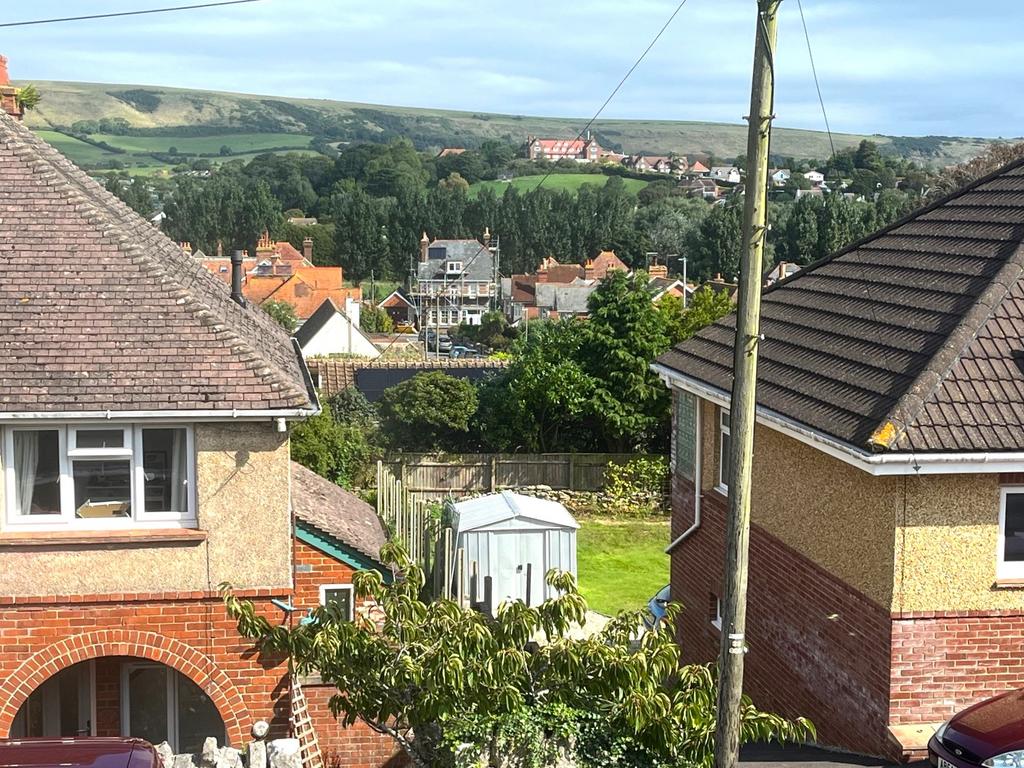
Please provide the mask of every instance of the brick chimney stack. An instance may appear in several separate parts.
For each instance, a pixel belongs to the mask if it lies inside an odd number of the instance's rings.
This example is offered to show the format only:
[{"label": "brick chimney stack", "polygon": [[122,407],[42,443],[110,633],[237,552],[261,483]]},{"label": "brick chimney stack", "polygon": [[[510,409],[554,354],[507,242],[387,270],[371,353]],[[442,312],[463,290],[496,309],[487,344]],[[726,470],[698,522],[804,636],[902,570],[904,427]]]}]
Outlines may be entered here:
[{"label": "brick chimney stack", "polygon": [[7,60],[4,56],[0,55],[0,109],[18,120],[22,120],[23,111],[17,101],[17,93],[20,90],[11,85],[7,68]]},{"label": "brick chimney stack", "polygon": [[306,261],[312,264],[313,245],[313,241],[311,237],[306,237],[303,241],[303,256]]},{"label": "brick chimney stack", "polygon": [[428,261],[428,255],[429,239],[426,232],[424,230],[420,243],[420,262],[424,263]]}]

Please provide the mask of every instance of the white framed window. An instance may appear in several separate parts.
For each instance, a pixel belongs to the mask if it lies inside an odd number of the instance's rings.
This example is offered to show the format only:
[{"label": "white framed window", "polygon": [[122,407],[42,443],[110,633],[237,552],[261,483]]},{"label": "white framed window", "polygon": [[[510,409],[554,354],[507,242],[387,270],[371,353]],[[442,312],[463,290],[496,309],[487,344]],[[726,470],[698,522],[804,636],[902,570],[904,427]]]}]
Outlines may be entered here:
[{"label": "white framed window", "polygon": [[463,261],[448,261],[446,264],[446,274],[460,274],[463,270]]},{"label": "white framed window", "polygon": [[723,493],[728,493],[728,480],[730,468],[730,427],[731,423],[730,418],[730,412],[723,408],[720,409],[719,430],[719,459],[718,463],[719,471],[718,484],[717,489]]},{"label": "white framed window", "polygon": [[353,585],[349,584],[326,584],[319,587],[320,600],[320,604],[324,606],[333,605],[337,606],[343,616],[346,616],[348,621],[352,621],[354,614],[354,594]]},{"label": "white framed window", "polygon": [[5,491],[5,528],[28,530],[46,530],[67,527],[86,528],[163,527],[195,524],[195,459],[194,436],[191,427],[180,425],[117,425],[93,424],[16,426],[4,430],[3,457]]},{"label": "white framed window", "polygon": [[1000,490],[999,533],[997,559],[997,578],[1006,579],[1024,579],[1024,486],[1005,486]]},{"label": "white framed window", "polygon": [[122,734],[156,743],[167,741],[176,752],[196,753],[201,751],[206,736],[214,736],[221,745],[226,743],[225,726],[217,709],[207,694],[193,681],[173,668],[154,662],[133,662],[122,664],[120,705]]}]

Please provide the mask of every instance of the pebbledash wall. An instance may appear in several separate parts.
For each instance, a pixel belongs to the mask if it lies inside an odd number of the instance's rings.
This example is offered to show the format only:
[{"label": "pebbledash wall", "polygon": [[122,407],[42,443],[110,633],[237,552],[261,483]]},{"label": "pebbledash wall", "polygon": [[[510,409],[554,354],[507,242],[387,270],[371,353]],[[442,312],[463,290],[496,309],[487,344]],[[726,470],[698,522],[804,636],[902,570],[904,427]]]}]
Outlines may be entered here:
[{"label": "pebbledash wall", "polygon": [[[1015,477],[990,475],[874,477],[759,424],[755,432],[746,689],[760,705],[813,718],[823,743],[897,758],[901,749],[888,731],[890,725],[940,722],[968,704],[1001,691],[1024,685],[1024,661],[1020,641],[1024,627],[1020,590],[1000,588],[995,579],[1000,485],[1018,481]],[[701,467],[702,527],[672,553],[673,598],[684,605],[678,628],[686,661],[713,661],[718,653],[720,636],[712,621],[721,591],[726,497],[716,489],[718,472],[719,409],[709,402],[701,402]],[[693,484],[676,474],[673,478],[673,540],[693,522]]]},{"label": "pebbledash wall", "polygon": [[[365,724],[357,723],[347,729],[339,725],[329,710],[329,700],[336,691],[334,687],[323,683],[317,678],[307,678],[302,684],[311,715],[317,728],[318,740],[328,765],[339,765],[348,768],[376,768],[406,764],[401,754],[396,750],[394,741],[371,730]],[[351,584],[355,569],[350,565],[342,562],[301,541],[297,541],[295,547],[295,606],[304,611],[318,606],[320,602],[320,587],[326,585]],[[373,603],[356,599],[355,612],[372,616]]]},{"label": "pebbledash wall", "polygon": [[[273,737],[288,735],[289,703],[285,659],[255,654],[227,616],[217,586],[229,581],[238,595],[253,600],[259,611],[276,622],[283,615],[269,600],[294,600],[302,608],[318,603],[320,583],[350,583],[352,569],[297,541],[291,535],[289,447],[287,437],[268,423],[196,424],[198,533],[190,538],[131,544],[102,542],[62,544],[57,536],[43,533],[16,541],[0,539],[0,737],[6,736],[21,705],[46,679],[77,662],[96,659],[96,728],[98,735],[118,734],[120,687],[116,678],[119,656],[159,661],[182,672],[207,692],[224,720],[230,744],[245,744],[255,720],[268,720]],[[324,750],[338,755],[340,767],[375,768],[389,763],[392,743],[363,728],[341,729],[326,708],[330,689],[306,690]],[[296,563],[313,566],[296,575],[293,590],[293,556]]]}]

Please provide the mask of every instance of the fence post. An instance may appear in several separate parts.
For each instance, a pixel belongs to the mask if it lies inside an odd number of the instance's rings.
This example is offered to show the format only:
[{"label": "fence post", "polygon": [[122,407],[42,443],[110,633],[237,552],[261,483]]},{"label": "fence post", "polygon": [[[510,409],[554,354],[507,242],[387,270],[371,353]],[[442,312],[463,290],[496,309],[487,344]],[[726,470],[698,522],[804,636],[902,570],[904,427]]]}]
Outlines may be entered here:
[{"label": "fence post", "polygon": [[575,453],[569,453],[568,458],[568,475],[567,490],[572,491],[576,490],[575,486],[576,464]]},{"label": "fence post", "polygon": [[490,460],[490,468],[489,491],[492,492],[496,491],[497,479],[497,462],[498,460],[497,455],[491,455]]}]

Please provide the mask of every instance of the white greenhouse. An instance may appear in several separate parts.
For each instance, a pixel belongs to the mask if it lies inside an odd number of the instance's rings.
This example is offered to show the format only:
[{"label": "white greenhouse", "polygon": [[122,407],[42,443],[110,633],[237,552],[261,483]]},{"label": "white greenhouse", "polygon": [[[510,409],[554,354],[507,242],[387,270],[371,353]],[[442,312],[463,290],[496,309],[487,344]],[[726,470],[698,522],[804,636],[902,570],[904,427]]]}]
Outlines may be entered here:
[{"label": "white greenhouse", "polygon": [[556,591],[545,583],[545,575],[549,569],[568,571],[575,576],[577,571],[576,532],[580,526],[561,503],[503,491],[452,505],[452,521],[456,534],[456,547],[465,551],[464,593],[477,605],[486,605],[488,578],[490,585],[490,611],[506,599],[520,600],[534,606],[555,595]]}]

